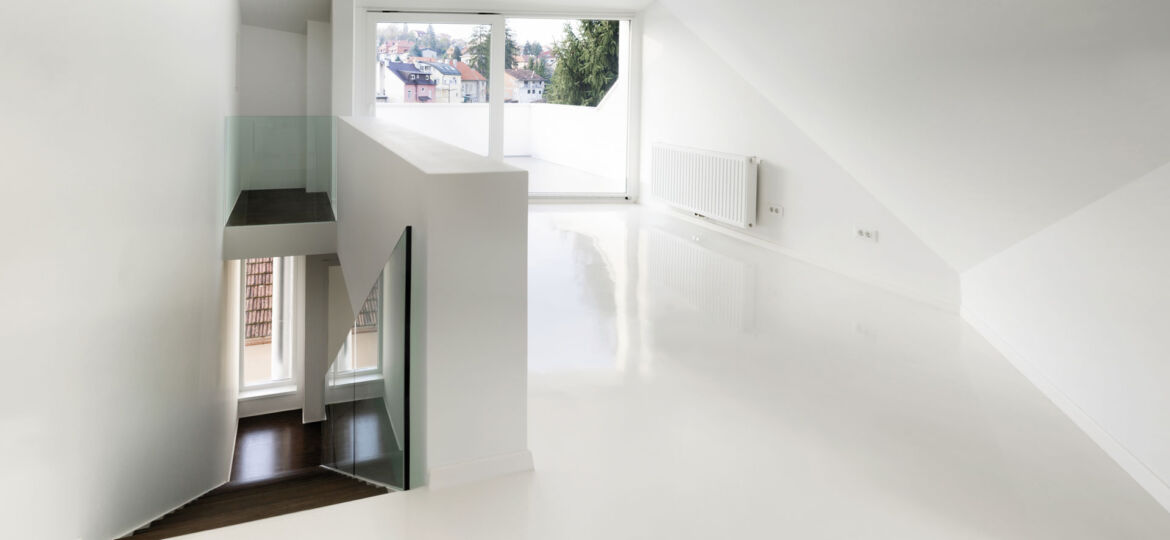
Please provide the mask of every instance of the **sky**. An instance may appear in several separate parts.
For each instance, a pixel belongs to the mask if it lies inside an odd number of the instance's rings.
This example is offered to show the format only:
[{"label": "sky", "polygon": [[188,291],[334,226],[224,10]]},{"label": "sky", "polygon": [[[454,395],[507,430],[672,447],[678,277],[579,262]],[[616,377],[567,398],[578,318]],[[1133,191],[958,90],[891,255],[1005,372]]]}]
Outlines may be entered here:
[{"label": "sky", "polygon": [[[513,30],[515,40],[519,46],[529,41],[540,42],[546,49],[550,48],[552,43],[559,40],[563,35],[564,24],[569,21],[561,19],[508,19],[507,24]],[[448,33],[453,38],[470,39],[476,25],[450,24],[434,24],[435,30],[438,34]],[[428,25],[424,23],[413,23],[408,26],[413,30],[425,30]]]}]

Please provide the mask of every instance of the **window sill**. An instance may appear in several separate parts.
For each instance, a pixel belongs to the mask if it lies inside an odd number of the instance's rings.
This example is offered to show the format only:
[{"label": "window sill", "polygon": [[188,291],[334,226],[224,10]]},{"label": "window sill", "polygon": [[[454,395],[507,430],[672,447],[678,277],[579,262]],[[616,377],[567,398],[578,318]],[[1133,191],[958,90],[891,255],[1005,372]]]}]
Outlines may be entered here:
[{"label": "window sill", "polygon": [[375,369],[371,371],[367,370],[362,370],[365,372],[352,372],[340,374],[346,379],[333,381],[329,386],[342,386],[374,381],[383,379],[381,372]]},{"label": "window sill", "polygon": [[243,401],[289,395],[294,395],[298,388],[293,384],[239,391],[238,400]]}]

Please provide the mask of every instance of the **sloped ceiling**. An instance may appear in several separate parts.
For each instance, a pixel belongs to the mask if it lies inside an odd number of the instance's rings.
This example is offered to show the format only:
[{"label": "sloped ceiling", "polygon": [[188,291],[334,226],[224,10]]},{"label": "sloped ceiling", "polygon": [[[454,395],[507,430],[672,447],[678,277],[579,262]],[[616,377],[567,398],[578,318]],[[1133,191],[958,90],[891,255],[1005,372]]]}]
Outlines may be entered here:
[{"label": "sloped ceiling", "polygon": [[1032,0],[1027,2],[952,0],[778,0],[754,1],[660,0],[662,4],[803,130],[957,270],[962,271],[1170,160],[1170,1]]}]

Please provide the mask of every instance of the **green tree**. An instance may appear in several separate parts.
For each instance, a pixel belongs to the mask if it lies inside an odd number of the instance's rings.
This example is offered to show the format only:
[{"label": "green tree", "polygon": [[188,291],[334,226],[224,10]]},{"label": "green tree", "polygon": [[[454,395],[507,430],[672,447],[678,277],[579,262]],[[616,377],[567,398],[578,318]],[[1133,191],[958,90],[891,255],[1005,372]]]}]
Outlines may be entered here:
[{"label": "green tree", "polygon": [[395,31],[394,35],[389,39],[404,40],[417,40],[417,35],[412,31],[411,31],[408,24],[404,24],[400,27],[399,27],[390,23],[389,28]]},{"label": "green tree", "polygon": [[418,44],[416,43],[412,45],[412,46],[409,52],[410,55],[416,57],[422,57],[422,52]]},{"label": "green tree", "polygon": [[422,40],[422,48],[434,50],[438,50],[438,39],[435,31],[433,25],[428,25],[426,32]]},{"label": "green tree", "polygon": [[549,72],[547,62],[542,58],[538,56],[531,56],[529,59],[524,69],[530,70],[544,78],[549,79]]},{"label": "green tree", "polygon": [[596,20],[582,20],[578,34],[566,23],[563,39],[553,47],[558,62],[552,75],[550,89],[545,93],[548,102],[574,105],[597,106],[616,80],[618,71],[618,21]]},{"label": "green tree", "polygon": [[[485,76],[489,76],[491,42],[490,27],[486,26],[477,26],[467,47],[467,52],[472,57],[469,62],[471,67]],[[505,32],[506,39],[505,44],[505,69],[512,69],[516,67],[515,57],[519,49],[515,41],[513,31],[506,27]]]},{"label": "green tree", "polygon": [[462,52],[458,46],[454,46],[452,56],[455,61],[462,61]]},{"label": "green tree", "polygon": [[543,51],[543,46],[538,42],[527,41],[523,46],[522,50],[522,54],[526,56],[533,56],[540,55]]}]

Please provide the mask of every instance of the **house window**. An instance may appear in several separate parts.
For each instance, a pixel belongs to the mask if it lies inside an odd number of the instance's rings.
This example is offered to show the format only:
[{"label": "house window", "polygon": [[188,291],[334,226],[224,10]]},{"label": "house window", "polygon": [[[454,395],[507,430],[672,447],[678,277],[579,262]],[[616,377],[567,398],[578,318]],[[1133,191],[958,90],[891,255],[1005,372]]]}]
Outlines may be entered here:
[{"label": "house window", "polygon": [[242,332],[239,378],[240,389],[256,389],[287,384],[291,381],[293,356],[291,316],[293,312],[292,272],[294,267],[291,257],[244,259],[241,270]]}]

